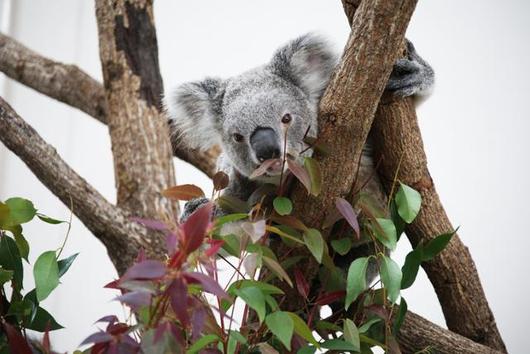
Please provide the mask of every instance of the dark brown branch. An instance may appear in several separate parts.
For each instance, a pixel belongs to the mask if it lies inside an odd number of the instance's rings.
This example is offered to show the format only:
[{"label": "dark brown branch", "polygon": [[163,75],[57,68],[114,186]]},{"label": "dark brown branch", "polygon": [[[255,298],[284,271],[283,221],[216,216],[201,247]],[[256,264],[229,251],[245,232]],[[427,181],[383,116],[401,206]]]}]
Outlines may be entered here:
[{"label": "dark brown branch", "polygon": [[[454,229],[447,216],[436,191],[428,169],[426,157],[412,99],[407,99],[379,105],[372,132],[376,158],[382,158],[379,171],[380,177],[389,192],[400,160],[398,179],[404,183],[411,186],[422,194],[422,207],[416,220],[406,228],[406,233],[414,248],[419,242],[426,242],[443,233],[449,232]],[[475,341],[503,351],[506,350],[485,296],[476,268],[468,249],[456,234],[445,250],[433,260],[422,265],[426,272],[438,296],[449,329]]]},{"label": "dark brown branch", "polygon": [[128,215],[119,208],[111,204],[63,161],[54,148],[45,142],[32,127],[21,118],[14,111],[1,97],[0,99],[0,139],[5,145],[9,149],[19,157],[45,186],[54,194],[69,208],[72,202],[74,213],[84,224],[106,247],[110,257],[120,274],[125,270],[125,265],[133,261],[140,248],[150,251],[155,251],[150,239],[159,235],[148,235],[147,231],[141,226],[128,220]]},{"label": "dark brown branch", "polygon": [[[12,38],[0,33],[0,70],[9,77],[37,91],[80,110],[86,113],[101,122],[107,125],[107,105],[103,86],[75,65],[70,65],[51,60],[31,50]],[[193,165],[212,178],[216,170],[215,162],[219,153],[219,148],[214,148],[205,152],[193,150],[175,143],[173,147],[173,151],[175,156]]]},{"label": "dark brown branch", "polygon": [[405,353],[415,353],[427,348],[431,349],[430,353],[449,354],[501,354],[502,352],[478,343],[434,324],[413,312],[409,311],[406,316],[398,336],[401,350]]}]

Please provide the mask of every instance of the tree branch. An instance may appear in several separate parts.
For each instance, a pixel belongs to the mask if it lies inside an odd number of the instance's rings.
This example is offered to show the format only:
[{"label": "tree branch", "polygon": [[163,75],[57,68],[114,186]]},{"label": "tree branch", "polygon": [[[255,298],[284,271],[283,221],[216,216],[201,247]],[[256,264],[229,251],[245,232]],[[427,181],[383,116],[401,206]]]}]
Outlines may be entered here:
[{"label": "tree branch", "polygon": [[[387,96],[382,101],[378,108],[372,129],[375,159],[381,162],[378,173],[387,191],[390,191],[395,173],[399,169],[398,179],[420,191],[423,200],[420,212],[413,224],[407,227],[406,234],[414,248],[421,241],[425,243],[442,233],[454,230],[447,216],[436,191],[427,166],[427,161],[412,99],[392,100]],[[506,349],[495,322],[494,316],[489,306],[470,252],[464,245],[459,237],[455,235],[445,251],[433,260],[422,265],[426,272],[437,294],[449,329],[475,341],[505,352]],[[351,25],[354,15],[359,4],[359,0],[342,0],[345,12]]]},{"label": "tree branch", "polygon": [[[318,197],[308,196],[304,187],[296,185],[292,195],[296,215],[308,226],[321,230],[328,213],[332,210],[336,197],[348,195],[352,186],[363,148],[380,98],[382,94],[403,40],[406,28],[416,4],[416,0],[368,0],[363,2],[356,15],[350,36],[340,63],[337,67],[320,103],[319,120],[319,141],[326,145],[333,153],[326,156],[316,153],[313,157],[319,162],[322,172],[322,189]],[[293,249],[281,243],[272,245],[279,258],[286,254],[292,256],[299,252],[304,256],[300,266],[304,271],[307,280],[311,283],[318,273],[319,266],[305,248]],[[286,307],[292,309],[300,308],[303,304],[303,299],[297,295],[296,290],[283,286],[287,298]]]},{"label": "tree branch", "polygon": [[128,220],[128,214],[110,203],[63,161],[54,148],[45,142],[32,127],[16,114],[6,101],[0,98],[0,140],[23,161],[42,183],[68,207],[72,206],[73,212],[84,224],[106,247],[110,257],[120,274],[126,270],[126,265],[134,260],[140,248],[149,251],[154,250],[151,240],[161,235],[150,235],[144,227]]},{"label": "tree branch", "polygon": [[500,354],[501,352],[484,345],[475,342],[434,324],[420,316],[408,310],[405,318],[399,333],[398,338],[401,350],[405,353],[415,353],[428,348],[433,349],[429,352],[444,354]]},{"label": "tree branch", "polygon": [[[107,124],[107,105],[103,86],[75,65],[64,64],[47,58],[31,50],[12,38],[0,33],[0,70],[9,77],[41,93],[59,101],[65,103],[86,113],[104,124]],[[214,148],[204,152],[190,149],[177,142],[173,142],[173,150],[174,156],[193,165],[210,177],[216,172],[216,161],[220,149]]]},{"label": "tree branch", "polygon": [[[406,228],[406,234],[414,248],[420,242],[426,243],[440,234],[454,230],[441,203],[428,170],[426,157],[412,99],[405,99],[379,105],[372,131],[375,157],[382,158],[378,174],[389,192],[395,172],[399,168],[398,179],[419,191],[422,196],[422,206],[420,212],[414,222]],[[454,235],[446,249],[433,260],[422,264],[438,296],[449,329],[475,341],[506,352],[505,347],[488,304],[474,263],[468,249],[464,245],[458,235]],[[402,164],[398,167],[400,159]]]}]

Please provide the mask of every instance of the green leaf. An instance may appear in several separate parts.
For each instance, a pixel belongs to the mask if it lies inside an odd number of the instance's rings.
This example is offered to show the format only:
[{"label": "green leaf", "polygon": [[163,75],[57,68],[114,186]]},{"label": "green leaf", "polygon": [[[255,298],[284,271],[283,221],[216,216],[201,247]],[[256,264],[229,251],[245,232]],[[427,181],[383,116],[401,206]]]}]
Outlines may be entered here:
[{"label": "green leaf", "polygon": [[229,333],[231,337],[235,337],[233,338],[238,342],[242,344],[246,344],[247,342],[247,340],[239,331],[231,330],[230,329]]},{"label": "green leaf", "polygon": [[314,354],[317,348],[313,346],[305,346],[301,348],[297,351],[297,354]]},{"label": "green leaf", "polygon": [[397,243],[397,235],[395,226],[392,220],[383,218],[376,218],[377,224],[378,225],[374,225],[373,229],[376,237],[383,245],[393,251],[396,247]]},{"label": "green leaf", "polygon": [[273,205],[275,210],[278,214],[283,216],[288,215],[292,212],[293,207],[292,203],[290,199],[285,197],[276,197],[273,201]]},{"label": "green leaf", "polygon": [[270,331],[281,341],[289,351],[291,347],[291,341],[294,330],[294,322],[287,312],[278,311],[270,314],[266,317],[265,322]]},{"label": "green leaf", "polygon": [[361,257],[352,262],[349,268],[347,276],[346,294],[345,305],[346,311],[354,300],[355,301],[359,295],[366,289],[366,273],[369,261],[369,257]]},{"label": "green leaf", "polygon": [[235,289],[234,293],[239,297],[251,308],[256,312],[259,318],[261,323],[265,319],[266,311],[266,303],[264,295],[260,289],[256,287],[246,287],[241,289]]},{"label": "green leaf", "polygon": [[396,335],[398,334],[401,326],[406,315],[407,311],[408,308],[407,303],[403,297],[402,297],[400,301],[400,304],[398,312],[396,317],[394,321],[393,329],[393,333]]},{"label": "green leaf", "polygon": [[58,261],[58,267],[59,271],[58,276],[59,274],[59,278],[63,276],[68,270],[72,264],[73,262],[79,254],[80,253],[76,253],[64,259]]},{"label": "green leaf", "polygon": [[37,216],[40,220],[49,224],[54,224],[54,225],[63,223],[67,223],[66,221],[55,219],[50,217],[43,214],[37,214]]},{"label": "green leaf", "polygon": [[328,349],[336,351],[358,351],[358,349],[352,344],[344,340],[338,339],[329,339],[331,340],[327,340],[321,344],[322,347]]},{"label": "green leaf", "polygon": [[360,333],[364,333],[368,331],[372,325],[381,321],[383,320],[379,317],[373,317],[359,327],[359,331]]},{"label": "green leaf", "polygon": [[312,254],[319,263],[321,264],[324,250],[324,241],[320,232],[315,229],[311,228],[304,232],[303,236],[304,242]]},{"label": "green leaf", "polygon": [[423,249],[423,256],[422,261],[430,261],[442,251],[447,245],[450,241],[454,234],[457,232],[458,228],[456,230],[450,233],[446,233],[438,236],[426,244]]},{"label": "green leaf", "polygon": [[293,322],[294,326],[294,332],[304,339],[308,342],[316,346],[316,347],[320,347],[319,343],[316,340],[313,335],[311,330],[308,326],[304,320],[294,313],[290,312],[287,312],[288,314],[291,318]]},{"label": "green leaf", "polygon": [[344,339],[351,344],[355,348],[354,351],[360,351],[360,344],[359,331],[355,324],[352,320],[348,319],[344,319],[343,331]]},{"label": "green leaf", "polygon": [[397,264],[391,259],[383,254],[382,258],[380,271],[381,277],[382,282],[387,292],[389,298],[392,303],[396,303],[395,302],[399,296],[401,285],[402,275],[401,270]]},{"label": "green leaf", "polygon": [[36,314],[32,320],[30,320],[30,317],[24,320],[24,326],[28,329],[34,330],[40,332],[45,332],[47,328],[48,322],[50,326],[49,330],[56,330],[65,328],[57,322],[50,313],[49,314],[46,310],[39,306],[36,310]]},{"label": "green leaf", "polygon": [[34,265],[33,272],[35,280],[37,300],[40,302],[44,300],[59,284],[59,269],[55,251],[46,251],[38,257]]},{"label": "green leaf", "polygon": [[280,295],[285,293],[282,290],[275,286],[267,283],[254,280],[244,279],[235,282],[231,284],[227,290],[227,293],[231,295],[235,294],[234,291],[236,289],[240,289],[248,287],[256,287],[261,290],[263,294],[270,295]]},{"label": "green leaf", "polygon": [[13,277],[14,272],[11,270],[7,270],[0,268],[0,287],[4,284],[12,279]]},{"label": "green leaf", "polygon": [[422,250],[421,245],[419,248],[415,249],[407,254],[404,264],[402,268],[402,272],[401,289],[406,289],[410,287],[414,282],[416,278],[418,271],[422,261]]},{"label": "green leaf", "polygon": [[27,241],[22,234],[17,232],[18,233],[14,233],[15,242],[22,258],[26,260],[26,262],[30,262],[28,261],[29,251],[29,245]]},{"label": "green leaf", "polygon": [[310,157],[306,157],[304,160],[304,166],[308,173],[311,181],[311,189],[310,193],[315,196],[317,196],[320,194],[322,183],[322,175],[319,163],[314,159]]},{"label": "green leaf", "polygon": [[264,256],[263,256],[262,260],[269,269],[278,277],[286,282],[292,287],[293,285],[292,281],[282,266],[275,260],[271,258]]},{"label": "green leaf", "polygon": [[335,251],[336,252],[342,256],[346,255],[350,250],[352,246],[352,242],[351,238],[347,237],[331,241],[331,245],[332,247]]},{"label": "green leaf", "polygon": [[5,204],[1,202],[0,203],[0,228],[3,228],[7,223],[7,221],[9,217],[9,207]]},{"label": "green leaf", "polygon": [[236,236],[232,234],[227,234],[229,235],[226,235],[221,238],[224,242],[222,246],[222,249],[226,251],[228,254],[238,258],[240,257],[241,250],[240,249],[240,239]]},{"label": "green leaf", "polygon": [[248,214],[244,213],[236,213],[234,214],[230,214],[221,216],[215,219],[215,226],[216,228],[228,223],[244,219],[248,217]]},{"label": "green leaf", "polygon": [[5,201],[5,203],[9,208],[9,216],[6,222],[7,226],[19,225],[31,221],[35,215],[37,211],[31,201],[21,198],[11,198]]},{"label": "green leaf", "polygon": [[2,236],[0,233],[0,265],[4,269],[13,271],[13,283],[16,289],[19,291],[22,289],[23,281],[23,273],[22,260],[17,246],[15,242],[11,237],[4,235]]},{"label": "green leaf", "polygon": [[395,199],[398,209],[398,213],[405,222],[410,224],[416,217],[419,212],[421,204],[422,199],[420,193],[408,186],[400,182],[400,188],[396,194]]},{"label": "green leaf", "polygon": [[208,345],[219,340],[218,336],[214,334],[209,334],[204,336],[203,336],[199,339],[191,346],[190,346],[186,352],[186,354],[193,354],[197,353]]}]

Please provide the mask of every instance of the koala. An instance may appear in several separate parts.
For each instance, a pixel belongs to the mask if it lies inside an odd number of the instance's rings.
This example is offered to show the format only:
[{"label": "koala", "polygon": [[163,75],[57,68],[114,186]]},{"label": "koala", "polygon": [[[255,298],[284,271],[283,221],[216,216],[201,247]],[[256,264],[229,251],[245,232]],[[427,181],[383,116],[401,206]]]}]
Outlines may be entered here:
[{"label": "koala", "polygon": [[[268,63],[228,79],[210,77],[200,81],[185,83],[177,87],[164,99],[175,139],[181,139],[192,148],[207,149],[217,144],[223,149],[218,161],[218,169],[229,175],[230,183],[222,194],[233,196],[245,201],[262,184],[277,180],[282,171],[280,165],[270,166],[265,175],[252,181],[248,176],[266,160],[284,156],[288,159],[301,159],[312,154],[312,150],[303,142],[305,133],[316,138],[318,132],[317,117],[319,102],[338,61],[338,55],[323,37],[310,33],[290,41],[275,52]],[[398,96],[426,96],[434,85],[434,73],[430,65],[419,56],[411,42],[407,40],[408,58],[397,60],[385,89]],[[182,218],[183,220],[207,200],[201,199],[187,202]],[[367,145],[363,154],[363,160],[371,162],[370,150]]]}]

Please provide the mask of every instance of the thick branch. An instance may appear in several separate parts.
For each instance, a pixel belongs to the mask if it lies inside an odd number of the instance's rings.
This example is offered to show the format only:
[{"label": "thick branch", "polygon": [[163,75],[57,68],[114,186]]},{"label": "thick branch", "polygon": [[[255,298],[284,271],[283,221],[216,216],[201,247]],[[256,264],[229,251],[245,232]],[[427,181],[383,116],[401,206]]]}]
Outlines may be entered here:
[{"label": "thick branch", "polygon": [[[398,179],[418,190],[422,196],[422,207],[416,220],[406,228],[406,233],[414,248],[420,241],[425,243],[440,234],[448,232],[454,229],[448,218],[437,194],[427,166],[427,161],[412,99],[406,99],[379,105],[372,131],[376,158],[381,158],[379,176],[389,192],[395,172],[399,168]],[[448,328],[475,341],[500,350],[506,350],[496,325],[494,317],[489,307],[474,263],[468,250],[456,234],[445,250],[433,260],[422,265],[425,270],[436,291],[445,316]],[[402,164],[398,167],[400,159]]]},{"label": "thick branch", "polygon": [[500,354],[501,352],[473,341],[434,324],[412,312],[408,311],[399,333],[398,338],[401,350],[405,353],[415,353],[430,347],[432,353],[449,354]]},{"label": "thick branch", "polygon": [[[378,172],[388,191],[390,191],[395,172],[399,168],[399,180],[420,190],[423,200],[422,207],[418,218],[406,230],[406,234],[414,247],[421,241],[426,242],[439,234],[454,230],[450,222],[437,194],[427,166],[427,161],[414,107],[410,98],[379,104],[373,127],[373,140],[376,161],[381,158],[382,162]],[[473,260],[468,250],[456,234],[446,250],[433,261],[422,264],[437,294],[449,329],[475,341],[503,351],[506,349],[496,325],[494,317],[488,304]],[[344,9],[350,23],[359,4],[359,0],[343,0]]]},{"label": "thick branch", "polygon": [[111,204],[61,159],[54,148],[46,143],[31,126],[18,116],[4,100],[0,97],[0,140],[27,165],[40,181],[68,207],[72,206],[73,212],[98,239],[103,242],[106,247],[110,257],[120,274],[126,270],[125,266],[133,261],[141,247],[152,254],[156,251],[151,240],[159,235],[148,235],[147,231],[141,226],[128,220],[128,215],[120,209]]},{"label": "thick branch", "polygon": [[171,150],[167,121],[161,118],[162,81],[159,70],[157,42],[151,1],[134,1],[96,0],[96,9],[100,47],[100,56],[103,72],[105,91],[108,104],[108,116],[118,197],[118,206],[135,213],[150,218],[172,220],[178,206],[161,196],[161,191],[175,184]]},{"label": "thick branch", "polygon": [[[341,60],[320,103],[319,122],[319,141],[326,145],[332,153],[326,156],[318,154],[314,156],[320,163],[323,178],[322,191],[318,197],[308,197],[306,190],[298,184],[292,194],[296,213],[306,225],[322,230],[323,223],[333,204],[336,197],[345,196],[350,192],[365,142],[379,101],[402,43],[405,31],[415,6],[417,0],[370,0],[363,2],[356,15],[348,42]],[[294,251],[304,253],[304,263],[300,267],[304,269],[308,281],[313,281],[318,271],[318,266],[312,257],[307,255],[305,249],[298,249]],[[297,296],[294,289],[285,288],[288,300],[287,308],[300,308],[303,300]],[[277,255],[293,254],[293,250],[280,243],[275,251]]]},{"label": "thick branch", "polygon": [[[70,65],[51,60],[33,51],[10,37],[0,33],[0,70],[9,77],[37,91],[57,100],[79,109],[107,125],[107,105],[103,86],[75,65]],[[214,148],[205,152],[198,151],[173,143],[173,151],[175,156],[193,165],[212,178],[216,170],[215,162],[219,153],[219,148]]]}]

